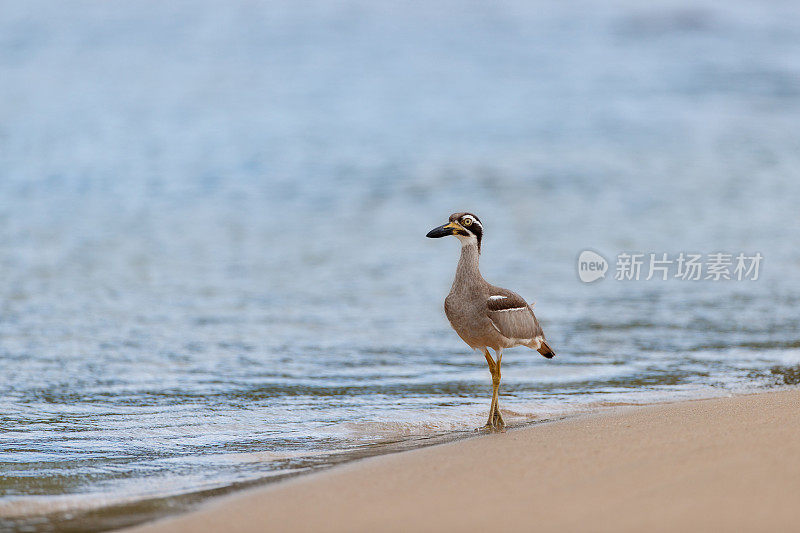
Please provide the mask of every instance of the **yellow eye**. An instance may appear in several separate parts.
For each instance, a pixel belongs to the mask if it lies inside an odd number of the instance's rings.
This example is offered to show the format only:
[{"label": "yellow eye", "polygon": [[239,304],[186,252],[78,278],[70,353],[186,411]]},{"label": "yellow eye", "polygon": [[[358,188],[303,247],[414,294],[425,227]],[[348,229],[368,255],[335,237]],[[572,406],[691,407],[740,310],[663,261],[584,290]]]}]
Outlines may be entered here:
[{"label": "yellow eye", "polygon": [[473,222],[471,218],[463,218],[461,222],[466,228],[466,226],[470,226],[472,223]]}]

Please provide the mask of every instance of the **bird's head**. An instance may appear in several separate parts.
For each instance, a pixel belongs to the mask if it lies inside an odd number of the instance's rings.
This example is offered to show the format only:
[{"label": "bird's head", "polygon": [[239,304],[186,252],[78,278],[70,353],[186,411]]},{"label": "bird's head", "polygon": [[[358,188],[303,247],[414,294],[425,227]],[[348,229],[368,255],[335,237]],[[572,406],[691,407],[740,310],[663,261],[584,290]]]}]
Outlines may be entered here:
[{"label": "bird's head", "polygon": [[437,238],[454,235],[461,241],[462,245],[475,244],[480,251],[482,235],[482,224],[475,214],[463,212],[450,215],[448,223],[435,228],[428,232],[427,237],[432,238]]}]

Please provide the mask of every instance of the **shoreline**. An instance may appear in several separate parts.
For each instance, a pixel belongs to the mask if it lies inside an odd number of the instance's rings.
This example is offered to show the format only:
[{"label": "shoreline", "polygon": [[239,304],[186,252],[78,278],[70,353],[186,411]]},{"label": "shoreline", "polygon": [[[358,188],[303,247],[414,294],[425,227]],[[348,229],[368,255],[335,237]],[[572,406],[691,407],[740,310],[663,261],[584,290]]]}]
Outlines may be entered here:
[{"label": "shoreline", "polygon": [[757,530],[784,530],[797,527],[796,502],[800,500],[800,388],[737,396],[614,408],[554,421],[417,449],[373,457],[211,500],[196,510],[123,530],[132,533],[231,531],[470,531],[491,528],[546,531],[590,530],[594,531]]}]

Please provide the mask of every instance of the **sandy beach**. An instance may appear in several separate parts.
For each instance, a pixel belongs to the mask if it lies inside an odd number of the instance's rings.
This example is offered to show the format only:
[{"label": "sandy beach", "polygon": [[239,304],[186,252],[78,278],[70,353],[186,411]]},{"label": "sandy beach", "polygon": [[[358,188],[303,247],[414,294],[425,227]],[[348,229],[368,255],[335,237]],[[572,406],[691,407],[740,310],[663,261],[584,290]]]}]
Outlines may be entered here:
[{"label": "sandy beach", "polygon": [[139,533],[183,532],[330,531],[674,531],[799,531],[798,509],[800,498],[800,390],[786,390],[752,395],[654,405],[623,407],[407,452],[373,458],[212,501],[196,511],[126,530]]}]

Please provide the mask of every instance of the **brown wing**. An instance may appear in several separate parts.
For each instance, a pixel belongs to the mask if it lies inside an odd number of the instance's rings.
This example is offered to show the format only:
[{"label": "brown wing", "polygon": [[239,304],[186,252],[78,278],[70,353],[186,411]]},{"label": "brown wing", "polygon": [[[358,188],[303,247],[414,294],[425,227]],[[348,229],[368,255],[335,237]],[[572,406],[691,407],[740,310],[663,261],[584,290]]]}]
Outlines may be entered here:
[{"label": "brown wing", "polygon": [[510,339],[517,339],[521,341],[532,340],[539,336],[543,337],[543,332],[532,310],[521,296],[505,289],[495,288],[487,301],[487,314],[497,330],[504,336]]}]

